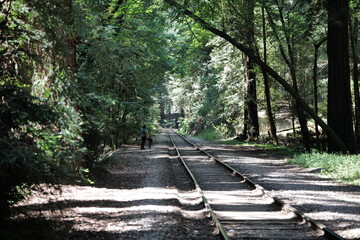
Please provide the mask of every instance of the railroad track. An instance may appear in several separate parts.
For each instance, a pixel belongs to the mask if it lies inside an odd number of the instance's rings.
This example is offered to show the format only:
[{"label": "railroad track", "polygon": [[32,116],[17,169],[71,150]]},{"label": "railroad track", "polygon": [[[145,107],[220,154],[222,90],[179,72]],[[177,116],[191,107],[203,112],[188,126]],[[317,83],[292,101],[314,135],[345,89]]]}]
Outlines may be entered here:
[{"label": "railroad track", "polygon": [[325,226],[314,221],[299,211],[269,193],[262,187],[240,173],[238,171],[217,159],[207,152],[201,149],[186,138],[168,129],[167,133],[179,159],[182,163],[200,195],[205,206],[222,239],[290,239],[344,239]]}]

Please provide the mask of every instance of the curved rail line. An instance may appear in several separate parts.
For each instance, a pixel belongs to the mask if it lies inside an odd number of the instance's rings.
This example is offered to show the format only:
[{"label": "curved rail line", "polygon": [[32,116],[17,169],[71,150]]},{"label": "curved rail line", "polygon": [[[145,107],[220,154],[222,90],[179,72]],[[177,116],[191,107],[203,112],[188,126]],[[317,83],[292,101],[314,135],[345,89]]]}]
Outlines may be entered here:
[{"label": "curved rail line", "polygon": [[[197,146],[185,137],[176,132],[173,138],[168,131],[169,138],[177,154],[177,156],[187,171],[201,197],[203,202],[213,221],[222,239],[228,240],[233,239],[322,239],[343,240],[343,238],[322,224],[318,223],[298,210],[274,196],[273,196],[261,186],[242,174],[232,167],[216,158],[206,151]],[[212,185],[223,183],[223,186],[240,186],[230,188],[230,198],[220,203],[213,199],[224,197],[218,192],[207,189],[203,190],[209,179]],[[232,212],[239,212],[240,216],[231,215]],[[228,194],[226,190],[221,193],[224,195]],[[180,147],[177,145],[184,145],[185,141],[185,146]],[[228,213],[228,216],[222,213],[224,212]],[[200,181],[201,178],[206,180]],[[211,172],[216,174],[211,175]]]}]

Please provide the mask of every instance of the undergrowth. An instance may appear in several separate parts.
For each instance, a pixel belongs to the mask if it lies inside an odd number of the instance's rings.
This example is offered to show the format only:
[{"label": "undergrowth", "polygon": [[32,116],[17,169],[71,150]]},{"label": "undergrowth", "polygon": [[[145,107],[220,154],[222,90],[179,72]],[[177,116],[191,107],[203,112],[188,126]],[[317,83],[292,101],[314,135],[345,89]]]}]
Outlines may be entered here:
[{"label": "undergrowth", "polygon": [[306,153],[297,155],[292,159],[288,160],[288,163],[293,164],[298,164],[302,167],[307,168],[321,168],[321,173],[330,177],[335,180],[345,183],[355,185],[360,185],[360,155],[344,155],[324,153],[312,152],[314,153]]},{"label": "undergrowth", "polygon": [[294,149],[289,147],[276,145],[271,143],[267,144],[262,143],[254,142],[241,141],[232,139],[222,139],[222,137],[220,133],[214,128],[209,128],[194,136],[194,137],[205,140],[214,141],[218,143],[231,145],[250,146],[256,147],[264,150],[268,150],[275,154],[285,156],[292,156],[298,153],[298,151]]},{"label": "undergrowth", "polygon": [[205,140],[215,141],[219,143],[224,144],[246,146],[251,146],[259,148],[259,149],[268,150],[275,154],[290,157],[288,161],[289,164],[297,164],[304,168],[319,168],[323,174],[335,180],[348,184],[356,185],[360,186],[360,155],[345,155],[325,153],[316,152],[299,154],[298,150],[288,147],[254,142],[240,141],[231,139],[225,140],[220,140],[221,138],[220,134],[214,128],[210,128],[203,131],[195,137]]},{"label": "undergrowth", "polygon": [[217,140],[216,142],[224,144],[233,145],[247,146],[251,146],[256,147],[265,150],[273,151],[271,152],[278,155],[289,156],[293,156],[299,152],[295,149],[289,147],[276,145],[272,144],[266,144],[254,142],[250,142],[234,140]]},{"label": "undergrowth", "polygon": [[197,135],[194,136],[200,139],[213,141],[222,137],[221,136],[212,126],[211,128],[209,128],[205,130],[204,130]]}]

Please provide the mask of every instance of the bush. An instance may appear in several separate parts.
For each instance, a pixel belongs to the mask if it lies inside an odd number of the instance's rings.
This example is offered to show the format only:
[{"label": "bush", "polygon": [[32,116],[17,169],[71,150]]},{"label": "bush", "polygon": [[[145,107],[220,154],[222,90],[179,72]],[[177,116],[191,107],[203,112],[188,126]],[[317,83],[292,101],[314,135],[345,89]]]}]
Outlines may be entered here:
[{"label": "bush", "polygon": [[62,176],[67,172],[64,161],[65,157],[61,153],[61,143],[54,124],[58,116],[50,107],[21,88],[13,86],[0,86],[0,112],[1,116],[0,121],[0,219],[4,219],[9,213],[9,205],[23,198],[23,193],[33,184],[46,182],[49,183],[54,183],[57,176]]},{"label": "bush", "polygon": [[211,127],[209,128],[208,128],[202,131],[197,135],[195,136],[201,139],[208,140],[215,140],[220,138],[221,136],[215,128]]}]

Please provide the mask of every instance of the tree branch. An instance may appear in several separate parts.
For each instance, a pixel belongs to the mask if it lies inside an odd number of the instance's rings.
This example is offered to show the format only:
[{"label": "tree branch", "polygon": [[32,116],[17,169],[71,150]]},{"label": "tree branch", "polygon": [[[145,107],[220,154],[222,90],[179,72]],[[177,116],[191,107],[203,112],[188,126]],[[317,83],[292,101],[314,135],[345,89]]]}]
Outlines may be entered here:
[{"label": "tree branch", "polygon": [[328,126],[302,98],[296,90],[290,85],[273,69],[265,63],[258,57],[253,53],[253,51],[242,44],[229,35],[213,27],[208,23],[203,20],[196,15],[173,0],[164,0],[165,2],[174,7],[200,24],[206,29],[214,34],[223,38],[233,45],[245,54],[263,69],[279,83],[283,86],[285,90],[289,92],[289,93],[301,106],[322,128],[333,141],[336,142],[343,153],[348,153],[349,151],[347,147],[344,143],[332,129]]}]

